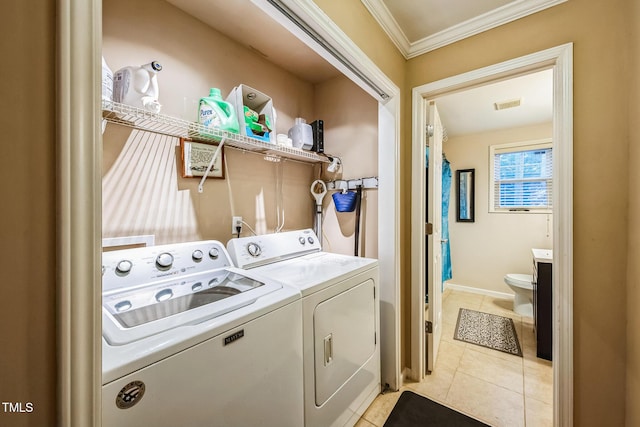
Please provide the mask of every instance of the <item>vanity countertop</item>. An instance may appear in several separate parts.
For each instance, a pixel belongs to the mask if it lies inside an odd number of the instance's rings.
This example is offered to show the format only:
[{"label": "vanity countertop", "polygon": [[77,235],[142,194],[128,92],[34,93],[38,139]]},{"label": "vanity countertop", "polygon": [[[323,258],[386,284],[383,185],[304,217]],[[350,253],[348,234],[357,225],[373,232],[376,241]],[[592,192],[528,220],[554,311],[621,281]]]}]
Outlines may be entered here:
[{"label": "vanity countertop", "polygon": [[539,249],[533,248],[532,251],[535,262],[548,263],[552,263],[553,261],[553,251],[550,249]]}]

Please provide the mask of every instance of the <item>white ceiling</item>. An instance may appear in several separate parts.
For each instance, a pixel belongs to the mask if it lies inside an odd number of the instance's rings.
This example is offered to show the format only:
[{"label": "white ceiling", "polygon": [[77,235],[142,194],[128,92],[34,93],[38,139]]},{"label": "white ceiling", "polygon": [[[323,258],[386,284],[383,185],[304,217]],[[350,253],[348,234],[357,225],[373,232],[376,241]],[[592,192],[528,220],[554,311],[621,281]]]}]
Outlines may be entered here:
[{"label": "white ceiling", "polygon": [[398,48],[404,56],[408,59],[515,20],[566,1],[568,0],[361,0]]},{"label": "white ceiling", "polygon": [[[421,49],[425,51],[431,50],[434,41],[447,44],[462,38],[457,32],[464,27],[467,38],[481,22],[485,27],[489,21],[495,26],[505,22],[567,0],[361,0],[401,50],[407,45],[405,56],[414,54]],[[267,60],[285,69],[302,79],[314,84],[322,82],[339,75],[338,71],[310,48],[265,14],[249,0],[166,0],[170,3],[207,24],[217,31],[256,52]],[[551,120],[551,71],[538,75],[531,75],[438,98],[437,104],[449,136],[453,136],[510,127],[519,127]],[[513,99],[523,97],[522,106],[511,110],[493,111],[493,103]],[[511,14],[507,21],[506,14]],[[406,40],[401,43],[398,38]]]},{"label": "white ceiling", "polygon": [[[413,57],[561,3],[567,0],[361,0],[398,48],[407,59]],[[447,95],[436,99],[442,121],[450,137],[552,122],[552,70],[542,72],[528,75]],[[515,100],[522,99],[520,107],[496,111],[493,103]]]},{"label": "white ceiling", "polygon": [[304,80],[315,84],[325,81],[341,73],[282,26],[268,16],[249,0],[166,0],[168,2],[205,23],[217,31],[264,57],[268,61],[282,67]]},{"label": "white ceiling", "polygon": [[382,0],[381,2],[386,6],[389,12],[394,18],[409,42],[413,43],[466,21],[473,19],[513,2],[512,0],[449,0],[445,2],[434,0],[425,0],[418,2],[410,0]]},{"label": "white ceiling", "polygon": [[[441,119],[449,137],[527,126],[552,122],[553,70],[546,70],[506,80],[443,96],[435,99]],[[494,103],[498,103],[520,99],[522,104],[518,107],[500,110],[494,109]]]}]

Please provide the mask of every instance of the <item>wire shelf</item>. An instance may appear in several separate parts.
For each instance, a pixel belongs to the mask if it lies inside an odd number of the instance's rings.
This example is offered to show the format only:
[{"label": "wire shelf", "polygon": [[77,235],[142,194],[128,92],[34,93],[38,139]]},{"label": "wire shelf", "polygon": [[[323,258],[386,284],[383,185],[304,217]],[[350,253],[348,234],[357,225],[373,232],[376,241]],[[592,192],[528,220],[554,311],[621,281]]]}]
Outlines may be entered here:
[{"label": "wire shelf", "polygon": [[161,114],[149,112],[143,109],[119,103],[102,100],[102,107],[103,118],[109,122],[118,124],[142,130],[175,137],[189,138],[195,141],[206,143],[217,143],[225,138],[225,145],[248,151],[254,151],[280,157],[313,163],[322,162],[329,162],[329,159],[316,153],[265,142],[239,134],[232,133],[217,129],[209,129],[198,123]]}]

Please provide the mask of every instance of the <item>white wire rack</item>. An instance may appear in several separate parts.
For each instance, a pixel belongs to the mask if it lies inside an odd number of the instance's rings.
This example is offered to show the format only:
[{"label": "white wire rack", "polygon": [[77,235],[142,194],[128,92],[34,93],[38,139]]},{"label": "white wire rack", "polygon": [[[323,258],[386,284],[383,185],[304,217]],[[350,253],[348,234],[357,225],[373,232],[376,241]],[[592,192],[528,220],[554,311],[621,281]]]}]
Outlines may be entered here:
[{"label": "white wire rack", "polygon": [[195,141],[207,143],[218,143],[224,139],[225,145],[248,151],[254,151],[276,156],[313,163],[322,162],[329,162],[328,158],[313,152],[272,144],[242,135],[228,132],[222,130],[206,128],[200,124],[162,114],[153,113],[142,109],[119,103],[102,100],[103,118],[109,122],[127,126],[142,130],[175,137],[191,138]]}]

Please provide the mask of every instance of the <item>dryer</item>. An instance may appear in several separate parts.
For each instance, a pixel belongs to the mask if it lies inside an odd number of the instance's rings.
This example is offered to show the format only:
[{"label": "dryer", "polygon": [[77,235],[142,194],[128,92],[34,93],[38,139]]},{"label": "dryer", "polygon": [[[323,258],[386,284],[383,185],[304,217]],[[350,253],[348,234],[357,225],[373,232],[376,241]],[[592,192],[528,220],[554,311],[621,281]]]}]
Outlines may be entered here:
[{"label": "dryer", "polygon": [[264,281],[275,281],[300,291],[302,295],[303,361],[304,376],[304,425],[310,427],[353,426],[380,392],[379,309],[378,261],[373,259],[321,252],[320,241],[311,229],[302,230],[231,239],[227,244],[227,248],[236,266],[244,269]]},{"label": "dryer", "polygon": [[102,316],[103,326],[102,425],[106,427],[140,426],[169,427],[212,427],[280,426],[300,427],[303,423],[301,300],[299,291],[273,281],[254,278],[250,273],[233,267],[225,247],[218,241],[204,241],[104,252],[103,257],[103,279]]}]

